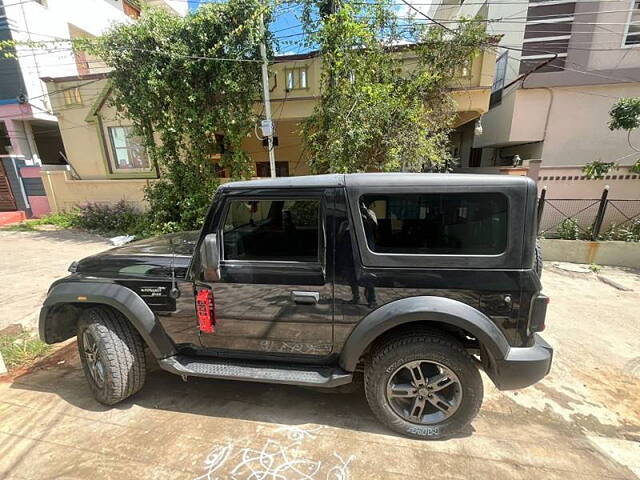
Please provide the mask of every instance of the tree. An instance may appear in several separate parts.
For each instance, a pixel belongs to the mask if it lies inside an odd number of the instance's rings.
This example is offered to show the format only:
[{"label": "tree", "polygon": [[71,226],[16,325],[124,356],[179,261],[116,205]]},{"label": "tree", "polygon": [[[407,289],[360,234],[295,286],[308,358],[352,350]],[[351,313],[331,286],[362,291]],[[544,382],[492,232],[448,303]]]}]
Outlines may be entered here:
[{"label": "tree", "polygon": [[[622,130],[627,131],[627,141],[630,147],[636,151],[640,151],[631,143],[630,138],[631,132],[640,126],[640,97],[631,97],[627,98],[621,98],[616,101],[609,112],[610,118],[608,126],[610,130]],[[631,166],[631,171],[635,173],[640,173],[640,158]]]},{"label": "tree", "polygon": [[146,189],[153,229],[165,231],[199,228],[218,183],[211,154],[222,153],[221,166],[229,169],[233,177],[249,176],[252,166],[249,155],[241,149],[241,141],[253,128],[257,119],[252,107],[260,95],[259,43],[263,40],[260,31],[260,17],[263,13],[268,19],[269,11],[260,0],[230,0],[224,3],[205,3],[194,12],[182,18],[160,9],[146,9],[136,23],[116,26],[97,40],[76,44],[76,48],[87,49],[101,58],[112,70],[109,77],[113,87],[111,103],[133,123],[136,134],[143,138],[149,155],[160,171],[160,179],[150,184]]},{"label": "tree", "polygon": [[313,172],[413,171],[442,170],[453,160],[449,151],[449,135],[455,115],[455,105],[449,93],[449,86],[463,65],[467,65],[487,40],[483,25],[474,21],[462,21],[454,33],[434,26],[430,28],[411,19],[400,19],[389,1],[366,3],[341,3],[338,9],[326,8],[326,1],[306,0],[303,20],[308,38],[305,44],[318,46],[322,54],[321,98],[310,117],[301,122],[305,149]]}]

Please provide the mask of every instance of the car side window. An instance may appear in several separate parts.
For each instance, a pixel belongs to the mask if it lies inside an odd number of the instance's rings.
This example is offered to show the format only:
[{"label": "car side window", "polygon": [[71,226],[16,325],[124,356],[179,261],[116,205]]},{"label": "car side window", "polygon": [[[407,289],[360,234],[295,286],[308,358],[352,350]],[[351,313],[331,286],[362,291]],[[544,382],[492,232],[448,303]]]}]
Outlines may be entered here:
[{"label": "car side window", "polygon": [[268,199],[264,200],[232,200],[229,205],[223,228],[223,254],[225,260],[278,261],[319,262],[320,199]]},{"label": "car side window", "polygon": [[372,252],[382,253],[449,255],[498,255],[505,251],[507,244],[507,199],[504,195],[496,193],[434,193],[432,194],[400,194],[364,195],[360,198],[359,205],[368,246]]}]

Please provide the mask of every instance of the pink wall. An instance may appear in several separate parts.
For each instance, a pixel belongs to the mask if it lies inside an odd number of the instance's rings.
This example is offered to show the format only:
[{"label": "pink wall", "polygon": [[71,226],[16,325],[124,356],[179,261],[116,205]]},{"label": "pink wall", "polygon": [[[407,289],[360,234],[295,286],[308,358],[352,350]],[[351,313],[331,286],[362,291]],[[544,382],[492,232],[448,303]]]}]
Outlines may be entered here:
[{"label": "pink wall", "polygon": [[546,167],[542,166],[538,175],[538,188],[547,187],[546,199],[553,199],[571,198],[580,199],[599,199],[605,186],[609,186],[609,199],[617,199],[636,200],[640,199],[640,174],[634,174],[627,166],[621,167],[617,170],[613,170],[603,180],[586,180],[580,167]]},{"label": "pink wall", "polygon": [[42,176],[40,175],[41,167],[39,166],[35,166],[31,167],[21,167],[20,169],[20,173],[23,178],[39,178]]},{"label": "pink wall", "polygon": [[[33,196],[29,195],[28,200],[31,208],[32,216],[38,218],[51,212],[51,210],[46,195],[42,196]],[[20,174],[22,178],[41,178],[40,172],[42,168],[39,166],[20,167]]]},{"label": "pink wall", "polygon": [[31,207],[32,217],[39,218],[51,212],[50,207],[46,196],[27,196]]}]

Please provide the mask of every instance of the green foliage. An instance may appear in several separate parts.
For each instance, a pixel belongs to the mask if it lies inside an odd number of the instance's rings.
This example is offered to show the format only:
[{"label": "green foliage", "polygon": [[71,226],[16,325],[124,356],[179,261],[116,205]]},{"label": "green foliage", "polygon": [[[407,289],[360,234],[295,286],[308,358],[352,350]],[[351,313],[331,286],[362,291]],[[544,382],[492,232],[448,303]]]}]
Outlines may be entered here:
[{"label": "green foliage", "polygon": [[[75,45],[96,54],[113,70],[109,78],[113,86],[112,103],[122,114],[133,121],[135,133],[142,138],[154,164],[159,168],[161,178],[147,186],[146,197],[150,204],[150,220],[152,229],[164,231],[198,228],[218,184],[212,160],[212,153],[222,153],[221,166],[229,168],[232,177],[248,176],[252,165],[248,154],[241,149],[241,143],[257,120],[252,106],[260,96],[259,42],[263,39],[259,26],[260,15],[269,13],[259,0],[231,0],[223,3],[205,3],[183,18],[159,9],[145,9],[139,20],[130,24],[114,26],[103,38]],[[243,61],[223,61],[210,58],[234,59]]]},{"label": "green foliage", "polygon": [[38,231],[37,226],[50,225],[63,229],[74,228],[104,235],[135,235],[138,239],[162,232],[153,227],[151,218],[153,218],[149,213],[141,212],[135,207],[122,200],[112,205],[106,204],[88,203],[66,211],[47,215],[39,219],[29,220],[7,227],[8,230],[19,231]]},{"label": "green foliage", "polygon": [[591,272],[596,273],[597,273],[601,271],[603,267],[599,265],[595,264],[590,264],[588,267]]},{"label": "green foliage", "polygon": [[587,179],[601,179],[605,177],[612,169],[617,168],[616,162],[602,162],[597,160],[585,165],[582,170],[585,175]]},{"label": "green foliage", "polygon": [[630,97],[626,98],[620,98],[612,107],[609,113],[610,119],[608,126],[610,130],[624,130],[629,131],[638,128],[640,125],[640,97]]},{"label": "green foliage", "polygon": [[[321,99],[310,116],[302,122],[302,132],[311,167],[314,172],[411,171],[438,170],[451,163],[449,148],[449,135],[455,114],[454,103],[449,94],[449,88],[461,66],[467,64],[477,54],[487,37],[480,22],[463,21],[454,36],[439,28],[427,28],[415,21],[398,18],[391,3],[387,1],[357,4],[343,2],[335,13],[328,12],[324,2],[307,0],[304,4],[303,24],[308,35],[307,43],[318,45],[322,53]],[[407,48],[397,46],[408,38],[418,44]],[[408,55],[412,59],[402,61]]]},{"label": "green foliage", "polygon": [[633,220],[622,225],[612,224],[608,228],[604,233],[600,235],[600,239],[605,240],[613,240],[629,242],[640,242],[640,217]]},{"label": "green foliage", "polygon": [[0,335],[0,352],[8,368],[11,369],[24,365],[47,353],[52,347],[43,342],[35,336],[23,331],[19,333],[8,335]]},{"label": "green foliage", "polygon": [[114,205],[91,203],[79,206],[71,215],[71,227],[102,234],[109,235],[132,234],[139,234],[146,226],[146,220],[144,215],[134,207],[122,200]]},{"label": "green foliage", "polygon": [[77,216],[77,210],[70,210],[46,215],[39,219],[29,221],[30,224],[34,226],[45,225],[53,225],[57,227],[65,229],[74,227],[74,223]]},{"label": "green foliage", "polygon": [[581,236],[581,230],[576,220],[571,218],[567,218],[562,221],[559,225],[557,229],[557,233],[559,238],[565,240],[578,240]]},{"label": "green foliage", "polygon": [[633,173],[635,173],[640,174],[640,159],[639,159],[630,167],[630,171]]}]

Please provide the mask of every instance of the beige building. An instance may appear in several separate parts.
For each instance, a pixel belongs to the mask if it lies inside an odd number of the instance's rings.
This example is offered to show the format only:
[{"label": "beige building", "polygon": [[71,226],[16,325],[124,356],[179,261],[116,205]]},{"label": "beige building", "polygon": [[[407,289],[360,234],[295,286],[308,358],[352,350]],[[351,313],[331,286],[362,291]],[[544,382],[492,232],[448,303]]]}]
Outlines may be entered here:
[{"label": "beige building", "polygon": [[[128,135],[130,124],[126,119],[120,118],[108,102],[110,87],[107,74],[100,73],[80,76],[44,79],[48,89],[54,112],[58,120],[69,165],[52,165],[43,167],[42,178],[52,210],[59,211],[87,202],[113,203],[121,199],[134,203],[143,203],[143,187],[159,177],[144,152]],[[271,68],[271,106],[279,145],[275,148],[278,176],[303,175],[311,173],[304,159],[301,138],[299,134],[299,122],[311,113],[320,95],[319,87],[321,60],[315,52],[307,54],[277,57]],[[472,123],[488,110],[491,85],[494,77],[495,55],[486,52],[478,55],[461,73],[452,86],[452,93],[458,109],[457,125]],[[255,161],[255,177],[269,176],[268,155],[260,140],[251,134],[246,140],[243,146]],[[228,172],[219,171],[219,175],[224,178]],[[212,155],[212,163],[216,164],[216,158]]]},{"label": "beige building", "polygon": [[[598,198],[605,184],[610,186],[610,198],[627,199],[640,199],[640,175],[629,170],[640,156],[640,131],[633,132],[628,140],[626,132],[609,130],[607,126],[610,108],[621,97],[640,96],[640,4],[637,0],[575,1],[531,1],[512,5],[490,4],[487,11],[477,11],[487,19],[493,34],[505,35],[497,48],[496,77],[493,84],[490,109],[482,118],[482,134],[463,129],[458,133],[467,140],[468,147],[461,155],[462,170],[484,172],[511,172],[513,164],[522,162],[520,170],[537,179],[540,187],[547,186],[547,198]],[[602,180],[586,180],[582,172],[583,166],[594,161],[615,162],[621,166]],[[445,2],[432,8],[432,16],[452,18],[470,14],[470,6],[451,5]]]}]

